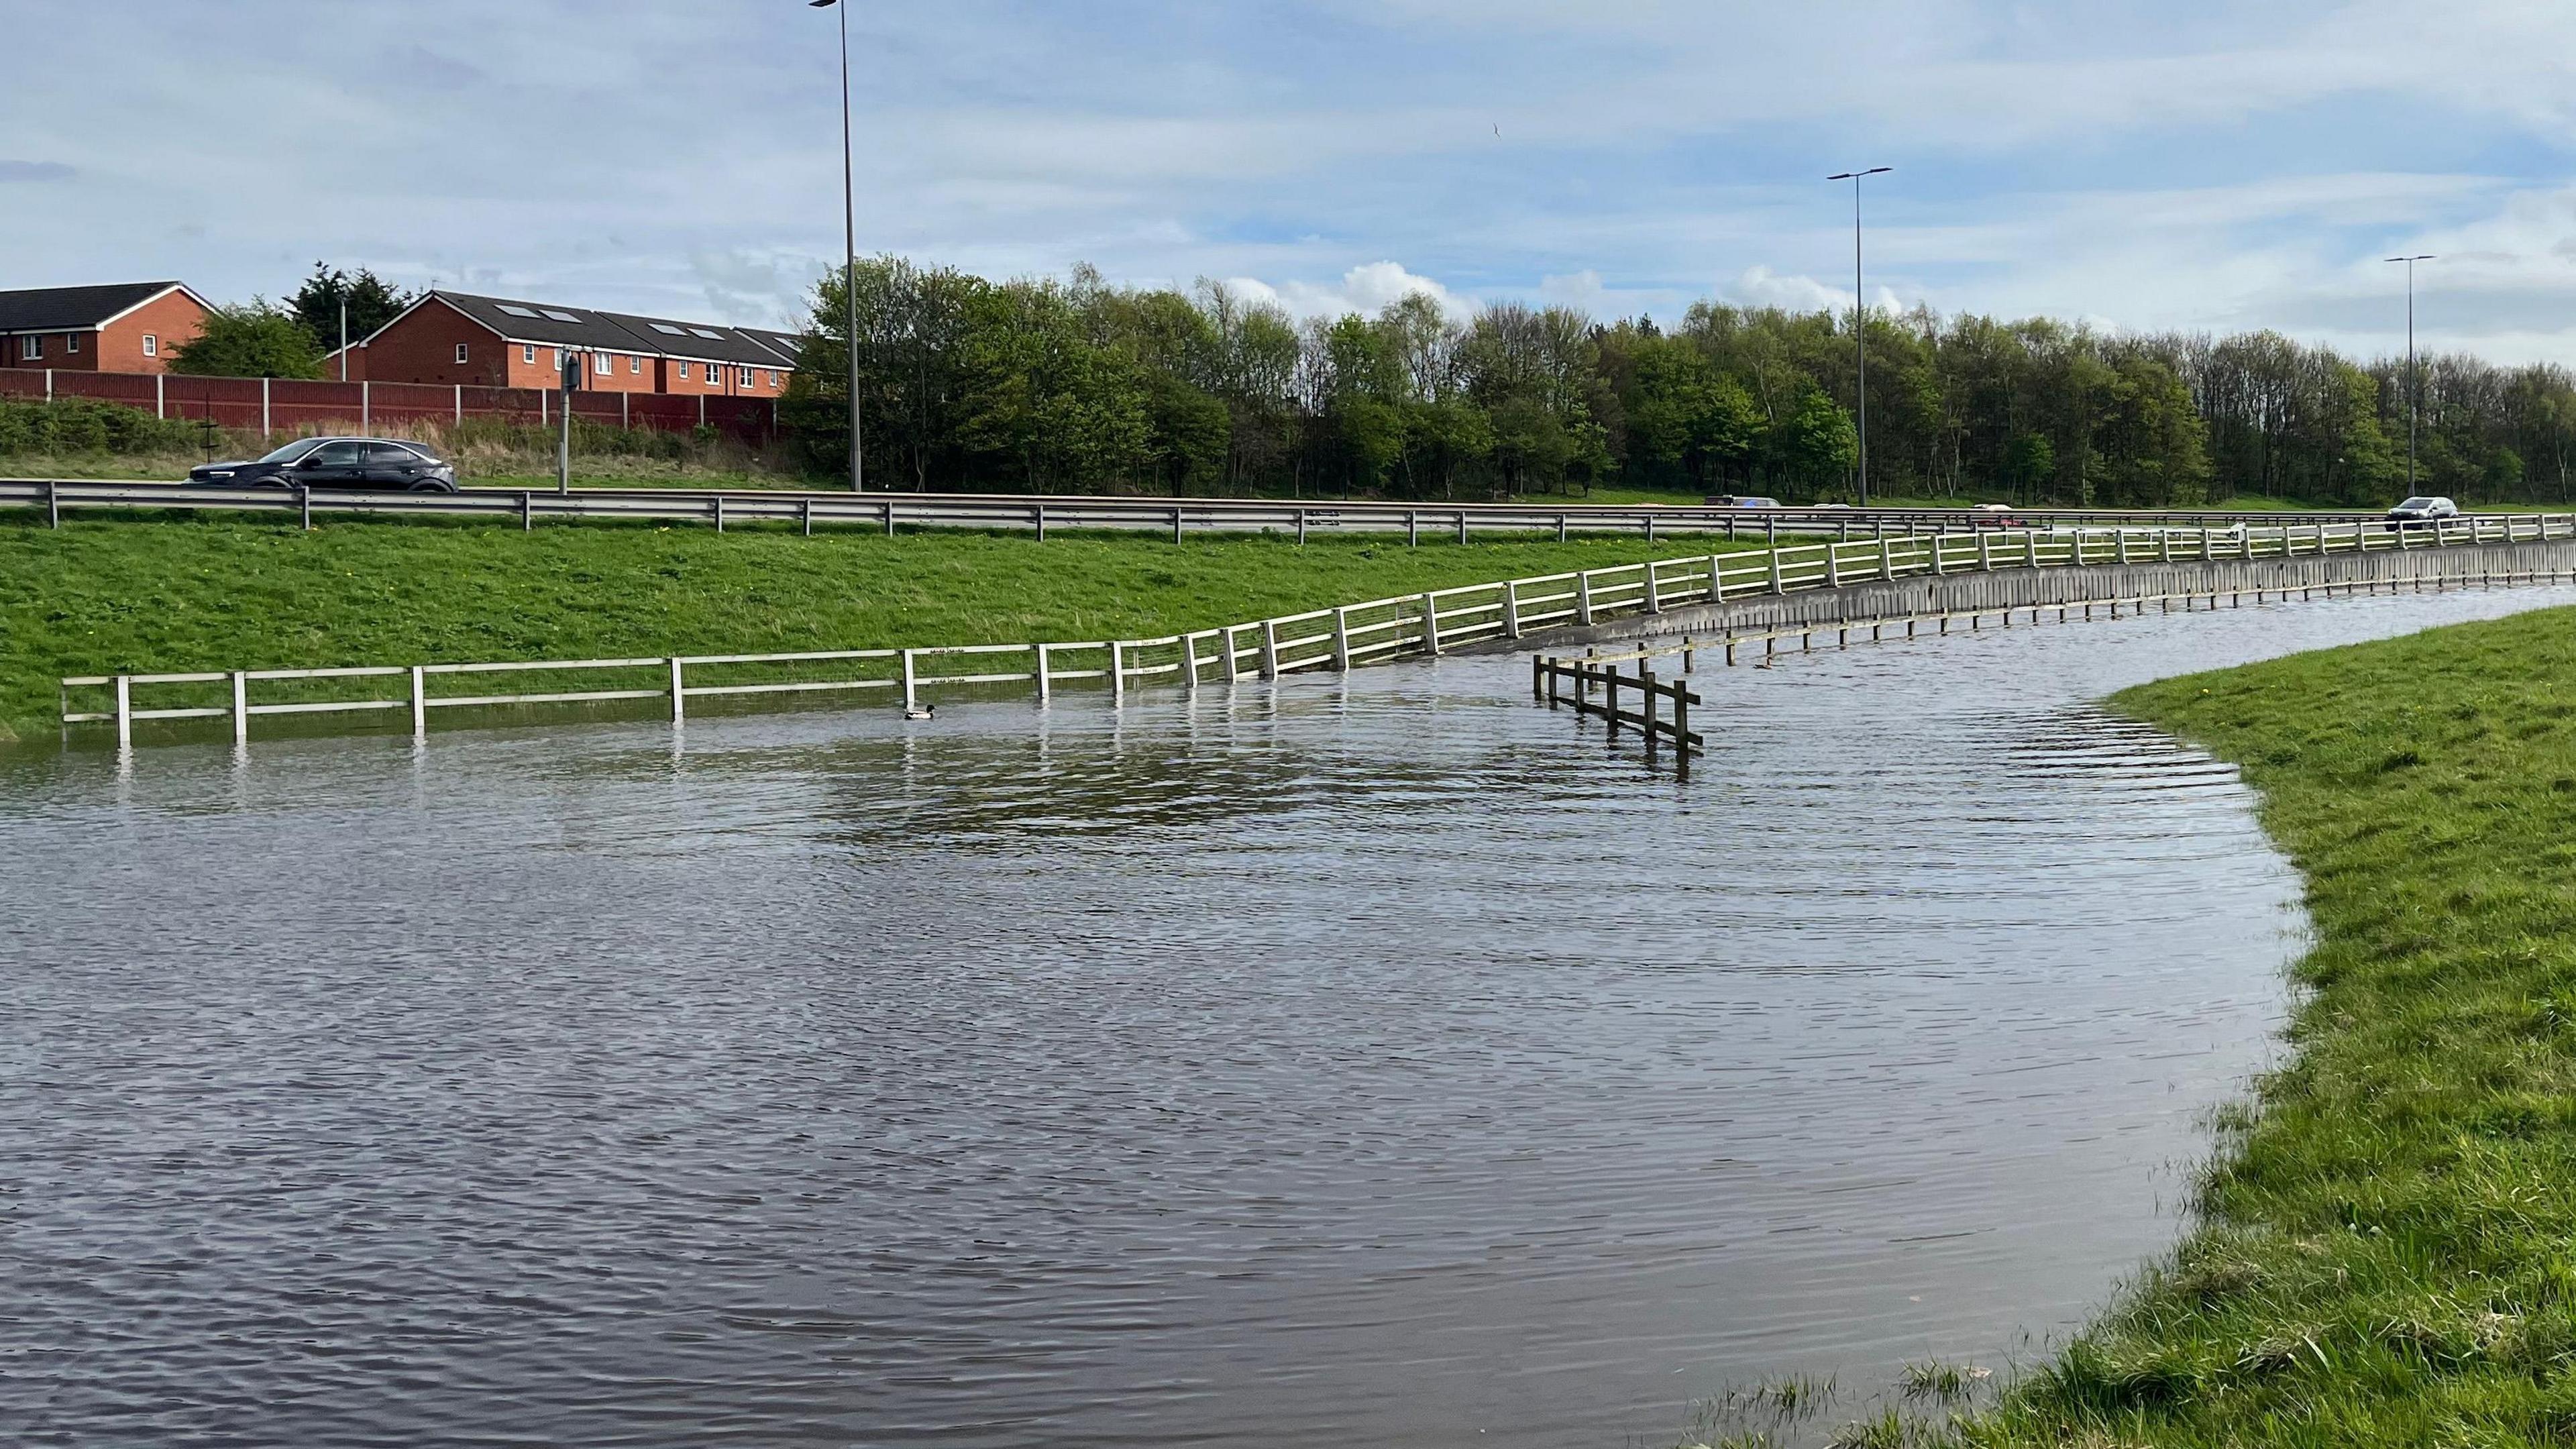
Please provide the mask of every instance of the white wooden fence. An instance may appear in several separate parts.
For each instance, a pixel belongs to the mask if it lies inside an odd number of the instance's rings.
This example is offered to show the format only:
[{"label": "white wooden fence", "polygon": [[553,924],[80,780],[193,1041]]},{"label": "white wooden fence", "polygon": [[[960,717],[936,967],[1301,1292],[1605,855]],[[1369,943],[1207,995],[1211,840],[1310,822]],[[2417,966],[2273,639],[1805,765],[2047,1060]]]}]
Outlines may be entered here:
[{"label": "white wooden fence", "polygon": [[[1169,683],[1187,690],[1327,668],[1334,670],[1615,616],[1910,577],[2008,569],[2259,558],[2576,539],[2576,515],[2480,516],[2407,529],[2379,522],[2289,523],[2270,529],[2093,528],[1989,531],[1744,550],[1448,588],[1156,638],[585,660],[461,663],[77,676],[62,679],[62,724],[113,723],[120,746],[130,744],[137,721],[230,718],[236,740],[246,740],[253,717],[275,715],[406,711],[417,735],[437,710],[651,699],[667,701],[671,719],[684,719],[691,699],[818,693],[878,694],[914,706],[928,687],[1028,685],[1042,702],[1061,684],[1102,681],[1114,698],[1137,686]],[[434,683],[480,675],[523,686],[567,672],[599,676],[605,688],[435,691]],[[400,681],[395,697],[344,698],[342,681]]]}]

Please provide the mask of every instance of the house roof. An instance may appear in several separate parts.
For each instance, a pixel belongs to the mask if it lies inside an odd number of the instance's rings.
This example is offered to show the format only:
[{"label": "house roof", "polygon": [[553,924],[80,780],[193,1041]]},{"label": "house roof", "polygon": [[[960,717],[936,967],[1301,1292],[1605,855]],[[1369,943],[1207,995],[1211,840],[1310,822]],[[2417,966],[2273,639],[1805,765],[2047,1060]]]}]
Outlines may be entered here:
[{"label": "house roof", "polygon": [[792,367],[798,365],[803,339],[801,335],[760,328],[741,328],[736,329],[762,343]]},{"label": "house roof", "polygon": [[510,342],[768,367],[794,367],[794,352],[780,353],[749,330],[726,326],[437,290],[421,300],[441,300]]},{"label": "house roof", "polygon": [[175,280],[0,291],[0,333],[94,329],[172,290],[183,291],[202,306],[204,301]]}]

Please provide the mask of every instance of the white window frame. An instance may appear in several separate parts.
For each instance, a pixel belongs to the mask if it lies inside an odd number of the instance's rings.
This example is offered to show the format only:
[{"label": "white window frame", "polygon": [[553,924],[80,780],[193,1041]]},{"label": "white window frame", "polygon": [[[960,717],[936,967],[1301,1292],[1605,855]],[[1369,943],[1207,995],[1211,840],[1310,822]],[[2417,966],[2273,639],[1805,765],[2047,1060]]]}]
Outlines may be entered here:
[{"label": "white window frame", "polygon": [[532,344],[523,344],[523,364],[532,365],[536,362],[536,346]]},{"label": "white window frame", "polygon": [[65,334],[67,355],[79,355],[79,333]]},{"label": "white window frame", "polygon": [[142,355],[147,358],[156,358],[158,354],[158,334],[146,333],[141,336]]},{"label": "white window frame", "polygon": [[33,333],[21,337],[20,359],[26,361],[43,360],[42,338]]},{"label": "white window frame", "polygon": [[605,352],[595,353],[595,372],[599,375],[607,375],[611,373],[613,364],[613,355]]},{"label": "white window frame", "polygon": [[691,365],[687,360],[677,361],[678,378],[684,381],[691,379]]},{"label": "white window frame", "polygon": [[630,375],[640,375],[642,359],[640,355],[636,355],[629,358],[630,366]]},{"label": "white window frame", "polygon": [[458,365],[466,364],[469,360],[469,343],[459,342],[455,344],[454,360]]}]

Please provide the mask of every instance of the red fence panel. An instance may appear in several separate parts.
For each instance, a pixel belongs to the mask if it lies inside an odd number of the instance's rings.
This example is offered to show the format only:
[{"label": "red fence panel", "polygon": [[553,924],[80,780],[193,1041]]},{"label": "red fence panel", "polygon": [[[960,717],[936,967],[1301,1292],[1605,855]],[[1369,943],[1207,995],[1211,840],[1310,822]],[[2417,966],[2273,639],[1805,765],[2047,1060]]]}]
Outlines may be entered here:
[{"label": "red fence panel", "polygon": [[262,427],[262,380],[171,375],[163,379],[163,414],[170,418],[211,419],[221,427],[256,431]]},{"label": "red fence panel", "polygon": [[[473,386],[78,372],[59,370],[50,373],[52,396],[93,398],[136,406],[175,419],[210,419],[221,427],[247,431],[380,430],[407,424],[487,419],[525,427],[556,422],[556,396],[538,390]],[[772,399],[594,391],[575,393],[574,417],[601,425],[685,432],[703,425],[756,447],[773,444],[779,435],[777,404]],[[48,375],[40,369],[0,369],[0,396],[44,397]]]}]

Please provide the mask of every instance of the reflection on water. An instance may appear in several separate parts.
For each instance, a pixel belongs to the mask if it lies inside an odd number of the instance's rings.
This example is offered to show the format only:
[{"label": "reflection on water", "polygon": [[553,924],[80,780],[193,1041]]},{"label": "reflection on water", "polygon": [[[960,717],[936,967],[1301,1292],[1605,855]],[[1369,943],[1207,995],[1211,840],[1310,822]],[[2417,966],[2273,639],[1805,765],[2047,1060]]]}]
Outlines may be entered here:
[{"label": "reflection on water", "polygon": [[1716,767],[1682,785],[1524,701],[1516,660],[1455,660],[1185,699],[952,707],[923,727],[871,711],[559,731],[171,748],[0,763],[0,1223],[0,1418],[30,1440],[1048,1445],[1233,1442],[1548,1445],[1670,1435],[1688,1398],[1767,1371],[1833,1371],[1865,1383],[1911,1356],[1995,1356],[2077,1319],[2169,1233],[2198,1118],[2263,1059],[2295,926],[2295,879],[2258,838],[2230,772],[2082,701],[2139,678],[2544,601],[2534,594],[2350,602],[1987,634],[1701,675]]}]

